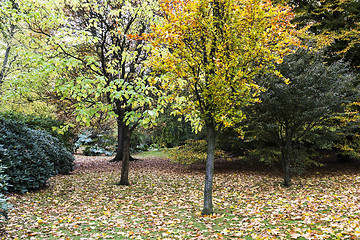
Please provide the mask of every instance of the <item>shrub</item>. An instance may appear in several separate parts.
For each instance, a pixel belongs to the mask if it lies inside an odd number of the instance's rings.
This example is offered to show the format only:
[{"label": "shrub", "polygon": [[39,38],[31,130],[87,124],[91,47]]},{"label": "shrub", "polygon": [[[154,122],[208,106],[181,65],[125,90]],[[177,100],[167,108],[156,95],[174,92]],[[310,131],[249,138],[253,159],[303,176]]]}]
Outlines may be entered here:
[{"label": "shrub", "polygon": [[74,158],[62,145],[57,139],[45,131],[31,129],[19,122],[5,119],[0,116],[0,143],[3,149],[0,153],[0,159],[2,159],[2,164],[6,167],[5,172],[9,178],[9,191],[22,193],[44,187],[48,179],[52,176],[58,173],[67,173],[72,170]]},{"label": "shrub", "polygon": [[32,129],[38,130],[45,130],[53,136],[57,138],[69,151],[73,151],[75,149],[74,145],[74,141],[76,137],[75,131],[70,128],[62,134],[59,134],[54,128],[60,128],[65,122],[45,116],[28,115],[26,114],[11,112],[0,112],[0,117],[22,123]]},{"label": "shrub", "polygon": [[75,143],[76,149],[81,148],[79,147],[84,147],[83,151],[83,155],[88,156],[97,156],[102,155],[104,154],[108,156],[112,156],[115,152],[115,148],[116,140],[107,134],[97,134],[86,131],[86,132],[80,134],[79,133],[77,142]]},{"label": "shrub", "polygon": [[69,174],[73,170],[74,162],[74,157],[63,145],[60,140],[47,133],[46,131],[29,129],[30,134],[32,134],[37,145],[41,146],[46,155],[49,157],[49,161],[54,165],[54,170],[55,174]]},{"label": "shrub", "polygon": [[[8,202],[8,200],[4,194],[7,190],[7,185],[8,176],[3,173],[5,167],[2,165],[0,165],[0,215],[2,218],[2,220],[7,220],[8,218],[8,211],[11,207],[11,206]],[[0,152],[5,150],[4,147],[3,149],[1,144],[0,146]],[[1,224],[1,220],[0,222]]]},{"label": "shrub", "polygon": [[[191,140],[187,140],[185,145],[184,145],[167,150],[170,155],[171,160],[174,162],[183,164],[187,164],[202,163],[206,161],[207,153],[206,154],[207,146],[207,142],[204,140],[196,140],[198,141]],[[228,157],[223,150],[216,150],[215,153],[215,158],[226,158]]]},{"label": "shrub", "polygon": [[115,153],[112,151],[107,151],[106,149],[99,146],[95,144],[94,146],[86,146],[84,150],[83,151],[83,155],[88,156],[98,156],[102,155],[111,156]]}]

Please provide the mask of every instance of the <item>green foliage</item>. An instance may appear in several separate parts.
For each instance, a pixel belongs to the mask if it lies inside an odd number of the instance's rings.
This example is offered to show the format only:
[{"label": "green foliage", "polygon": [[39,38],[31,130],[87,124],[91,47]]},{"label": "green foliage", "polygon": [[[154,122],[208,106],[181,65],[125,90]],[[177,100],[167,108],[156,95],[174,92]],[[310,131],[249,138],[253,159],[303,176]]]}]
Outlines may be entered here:
[{"label": "green foliage", "polygon": [[[205,163],[207,156],[207,142],[204,140],[187,140],[185,144],[185,145],[180,146],[170,149],[167,150],[170,156],[170,159],[174,162],[184,164]],[[215,153],[215,158],[228,158],[224,151],[220,150],[216,150]]]},{"label": "green foliage", "polygon": [[349,61],[351,65],[359,70],[360,64],[360,52],[359,35],[360,27],[359,23],[360,19],[360,2],[352,0],[321,1],[309,0],[311,1],[299,0],[285,0],[293,6],[297,16],[294,21],[298,24],[299,27],[310,26],[308,30],[312,34],[307,36],[314,39],[319,43],[319,45],[325,46],[328,45],[327,54],[330,58],[331,61],[342,59]]},{"label": "green foliage", "polygon": [[45,130],[53,136],[60,140],[60,141],[69,151],[73,151],[75,147],[74,144],[74,140],[76,137],[75,133],[73,129],[69,128],[62,134],[59,134],[56,129],[64,125],[64,122],[50,117],[45,116],[41,116],[30,114],[24,114],[11,111],[6,112],[1,112],[0,117],[22,123],[26,125],[32,129],[36,129]]},{"label": "green foliage", "polygon": [[336,126],[337,131],[336,132],[338,139],[335,140],[333,147],[338,153],[338,160],[360,159],[360,113],[359,115],[360,107],[360,101],[355,101],[348,105],[344,114],[335,117],[327,121],[334,126]]},{"label": "green foliage", "polygon": [[42,148],[48,159],[53,165],[55,174],[69,174],[73,170],[74,164],[74,157],[71,152],[69,152],[59,140],[46,132],[41,130],[31,130],[32,136],[37,144]]},{"label": "green foliage", "polygon": [[267,90],[260,95],[261,102],[256,104],[249,110],[250,120],[254,143],[258,143],[258,148],[268,148],[268,161],[270,156],[279,157],[283,162],[290,162],[293,170],[311,160],[308,155],[310,148],[331,148],[333,142],[336,138],[336,126],[326,121],[344,112],[345,106],[357,97],[355,87],[356,76],[349,71],[348,65],[340,61],[327,66],[324,62],[324,57],[321,52],[311,52],[300,49],[294,54],[287,56],[282,64],[278,65],[277,68],[283,76],[283,79],[273,75],[263,76],[259,81]]},{"label": "green foliage", "polygon": [[37,130],[32,130],[17,122],[0,119],[0,142],[5,150],[0,153],[1,155],[2,163],[7,167],[5,172],[9,177],[9,191],[23,193],[27,191],[43,187],[48,179],[55,174],[53,162],[51,163],[41,147],[35,143],[35,138],[31,136]]},{"label": "green foliage", "polygon": [[130,142],[130,146],[131,152],[146,151],[148,151],[151,145],[153,145],[152,142],[151,135],[153,134],[151,130],[141,127],[139,128],[137,128],[132,132]]},{"label": "green foliage", "polygon": [[105,155],[109,156],[113,155],[115,148],[116,140],[112,138],[112,137],[105,133],[103,134],[97,134],[87,131],[85,131],[85,132],[78,135],[78,139],[76,143],[75,142],[76,149],[80,148],[81,146],[83,149],[83,154],[87,156],[97,156],[105,154]]},{"label": "green foliage", "polygon": [[[104,117],[109,118],[120,117],[122,122],[127,126],[140,125],[147,126],[154,121],[163,104],[156,100],[161,97],[162,93],[155,85],[156,79],[149,79],[148,75],[150,71],[149,67],[145,64],[151,48],[146,39],[150,31],[150,25],[154,24],[158,16],[153,13],[157,10],[157,1],[152,0],[135,2],[133,1],[91,0],[87,2],[74,2],[68,1],[64,3],[63,10],[65,22],[61,28],[45,36],[54,47],[54,54],[62,56],[62,71],[58,76],[55,88],[58,94],[65,99],[71,98],[75,100],[73,106],[77,121],[89,126],[92,118],[99,117],[99,112],[104,113]],[[73,35],[71,39],[64,41],[68,35]],[[72,22],[77,22],[76,27]]]},{"label": "green foliage", "polygon": [[[8,183],[7,184],[8,179],[8,176],[4,174],[4,172],[5,166],[0,164],[0,215],[4,218],[1,220],[8,220],[8,212],[11,207],[11,204],[8,203],[8,199],[7,198],[4,194],[4,192],[6,192],[8,188],[7,189]],[[1,144],[0,146],[0,152],[5,150],[4,147],[3,149]]]},{"label": "green foliage", "polygon": [[184,144],[186,140],[192,139],[196,139],[196,134],[192,131],[191,124],[185,121],[184,117],[171,114],[171,109],[167,108],[162,115],[161,113],[157,120],[157,125],[151,128],[151,135],[150,135],[152,143],[165,147],[170,148]]},{"label": "green foliage", "polygon": [[76,150],[77,149],[81,147],[81,146],[86,145],[93,143],[94,143],[94,139],[90,137],[91,135],[91,133],[83,132],[85,133],[82,133],[78,134],[78,139],[75,143]]},{"label": "green foliage", "polygon": [[231,153],[232,156],[244,156],[249,150],[253,148],[251,144],[251,139],[244,138],[236,129],[238,128],[242,128],[245,126],[246,120],[244,120],[244,122],[236,125],[233,127],[228,128],[224,130],[224,131],[220,133],[217,139],[217,147],[222,150],[228,153]]},{"label": "green foliage", "polygon": [[114,152],[108,151],[104,148],[101,147],[96,144],[92,146],[86,146],[83,151],[83,154],[86,156],[98,156],[102,155],[111,156],[115,153]]},{"label": "green foliage", "polygon": [[63,146],[60,141],[45,131],[31,129],[21,122],[5,119],[0,116],[0,143],[2,146],[2,151],[0,151],[0,159],[2,159],[2,164],[6,167],[5,172],[9,177],[9,191],[22,193],[44,187],[48,179],[55,174],[66,174],[73,170],[74,157]]}]

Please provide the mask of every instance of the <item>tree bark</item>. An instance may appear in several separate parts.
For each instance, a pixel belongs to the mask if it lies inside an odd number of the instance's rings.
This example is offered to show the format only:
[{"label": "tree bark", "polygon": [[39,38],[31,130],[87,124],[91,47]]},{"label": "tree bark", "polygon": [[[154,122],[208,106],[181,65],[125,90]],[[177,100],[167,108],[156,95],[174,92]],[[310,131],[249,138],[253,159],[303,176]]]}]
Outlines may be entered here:
[{"label": "tree bark", "polygon": [[209,215],[213,213],[212,191],[214,167],[214,158],[216,139],[216,134],[215,127],[211,125],[207,127],[207,150],[206,171],[205,179],[204,196],[204,204],[202,212],[202,215]]},{"label": "tree bark", "polygon": [[[9,37],[8,35],[9,42],[7,47],[5,51],[5,54],[2,66],[0,73],[0,87],[3,83],[6,75],[6,69],[8,66],[9,56],[11,49],[11,40],[14,38],[16,26],[12,23],[10,24]],[[13,0],[11,0],[12,6],[13,9],[18,10],[19,8],[17,3]]]},{"label": "tree bark", "polygon": [[5,78],[6,71],[8,59],[9,59],[9,54],[11,49],[10,45],[9,47],[6,48],[8,49],[6,49],[4,58],[2,66],[0,73],[0,86],[2,85]]},{"label": "tree bark", "polygon": [[[129,142],[127,143],[125,142],[126,140],[124,136],[124,129],[125,123],[121,120],[117,120],[118,135],[117,140],[117,146],[116,153],[115,157],[109,162],[121,162],[124,156],[124,145],[128,143],[130,147],[131,135],[132,131],[130,131],[130,136],[128,139]],[[129,161],[133,161],[137,160],[130,155],[130,150],[129,152]]]},{"label": "tree bark", "polygon": [[290,187],[291,185],[291,170],[290,166],[291,158],[291,147],[289,143],[285,143],[285,145],[282,149],[282,161],[284,176],[284,183],[283,183],[285,187]]},{"label": "tree bark", "polygon": [[111,162],[118,162],[122,161],[124,153],[124,125],[125,125],[122,120],[118,116],[117,123],[118,132],[117,143],[117,147],[116,154],[115,158],[110,161]]},{"label": "tree bark", "polygon": [[130,148],[130,140],[131,132],[128,126],[124,126],[123,128],[124,144],[123,155],[122,162],[121,175],[121,179],[119,185],[126,185],[126,186],[130,185],[128,177],[129,169]]}]

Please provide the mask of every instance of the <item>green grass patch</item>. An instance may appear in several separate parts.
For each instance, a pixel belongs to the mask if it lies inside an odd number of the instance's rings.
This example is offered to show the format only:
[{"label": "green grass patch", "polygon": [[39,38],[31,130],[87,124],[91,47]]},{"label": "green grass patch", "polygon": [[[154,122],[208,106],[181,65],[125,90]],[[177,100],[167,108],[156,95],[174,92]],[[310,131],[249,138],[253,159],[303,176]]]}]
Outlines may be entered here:
[{"label": "green grass patch", "polygon": [[133,155],[134,158],[138,157],[145,158],[160,158],[167,159],[169,158],[169,154],[166,151],[162,150],[147,150],[149,151],[145,151],[139,152]]}]

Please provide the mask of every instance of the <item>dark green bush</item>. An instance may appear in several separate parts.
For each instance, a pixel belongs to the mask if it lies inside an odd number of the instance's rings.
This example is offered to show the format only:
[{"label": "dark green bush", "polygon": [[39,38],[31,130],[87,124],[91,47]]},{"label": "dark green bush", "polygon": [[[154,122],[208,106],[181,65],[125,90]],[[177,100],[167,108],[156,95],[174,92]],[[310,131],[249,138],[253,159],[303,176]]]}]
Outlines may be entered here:
[{"label": "dark green bush", "polygon": [[[4,166],[0,164],[0,216],[2,217],[1,221],[0,219],[0,223],[2,223],[2,220],[7,220],[8,218],[8,212],[11,207],[11,206],[8,202],[8,200],[6,196],[4,194],[7,190],[8,182],[7,184],[8,178],[8,176],[3,173],[5,168]],[[3,151],[2,145],[0,145],[0,151]]]},{"label": "dark green bush", "polygon": [[[305,169],[305,165],[316,164],[311,155],[314,149],[330,149],[337,138],[338,126],[333,124],[333,118],[343,118],[347,105],[358,99],[359,93],[357,87],[358,76],[352,72],[348,65],[341,61],[326,65],[323,51],[315,52],[303,49],[299,49],[294,53],[285,57],[283,63],[277,66],[277,70],[281,73],[282,77],[272,74],[262,76],[256,81],[267,90],[262,92],[259,97],[260,101],[249,108],[245,111],[249,120],[250,129],[252,128],[253,143],[261,144],[256,148],[261,150],[262,159],[266,160],[277,159],[282,162],[286,178],[284,182],[285,186],[290,186],[290,173],[298,173]],[[263,151],[265,147],[270,151]]]},{"label": "dark green bush", "polygon": [[22,193],[44,187],[48,179],[52,176],[59,173],[65,174],[72,170],[74,158],[62,145],[57,139],[45,131],[30,129],[22,123],[0,117],[0,143],[2,146],[0,153],[0,158],[5,167],[5,173],[9,178],[9,185],[8,190],[12,192],[18,192]]},{"label": "dark green bush", "polygon": [[74,162],[74,157],[63,145],[57,138],[49,134],[45,131],[39,130],[34,130],[30,129],[31,134],[35,141],[43,150],[48,157],[50,162],[54,165],[55,174],[69,174],[73,170]]},{"label": "dark green bush", "polygon": [[69,151],[73,151],[75,149],[74,144],[76,137],[77,137],[73,129],[69,129],[63,133],[65,134],[59,134],[54,128],[60,128],[65,122],[45,116],[28,115],[26,114],[11,112],[0,112],[0,117],[22,123],[29,127],[29,128],[38,130],[38,129],[47,131],[49,133],[53,136],[60,140],[60,141]]}]

